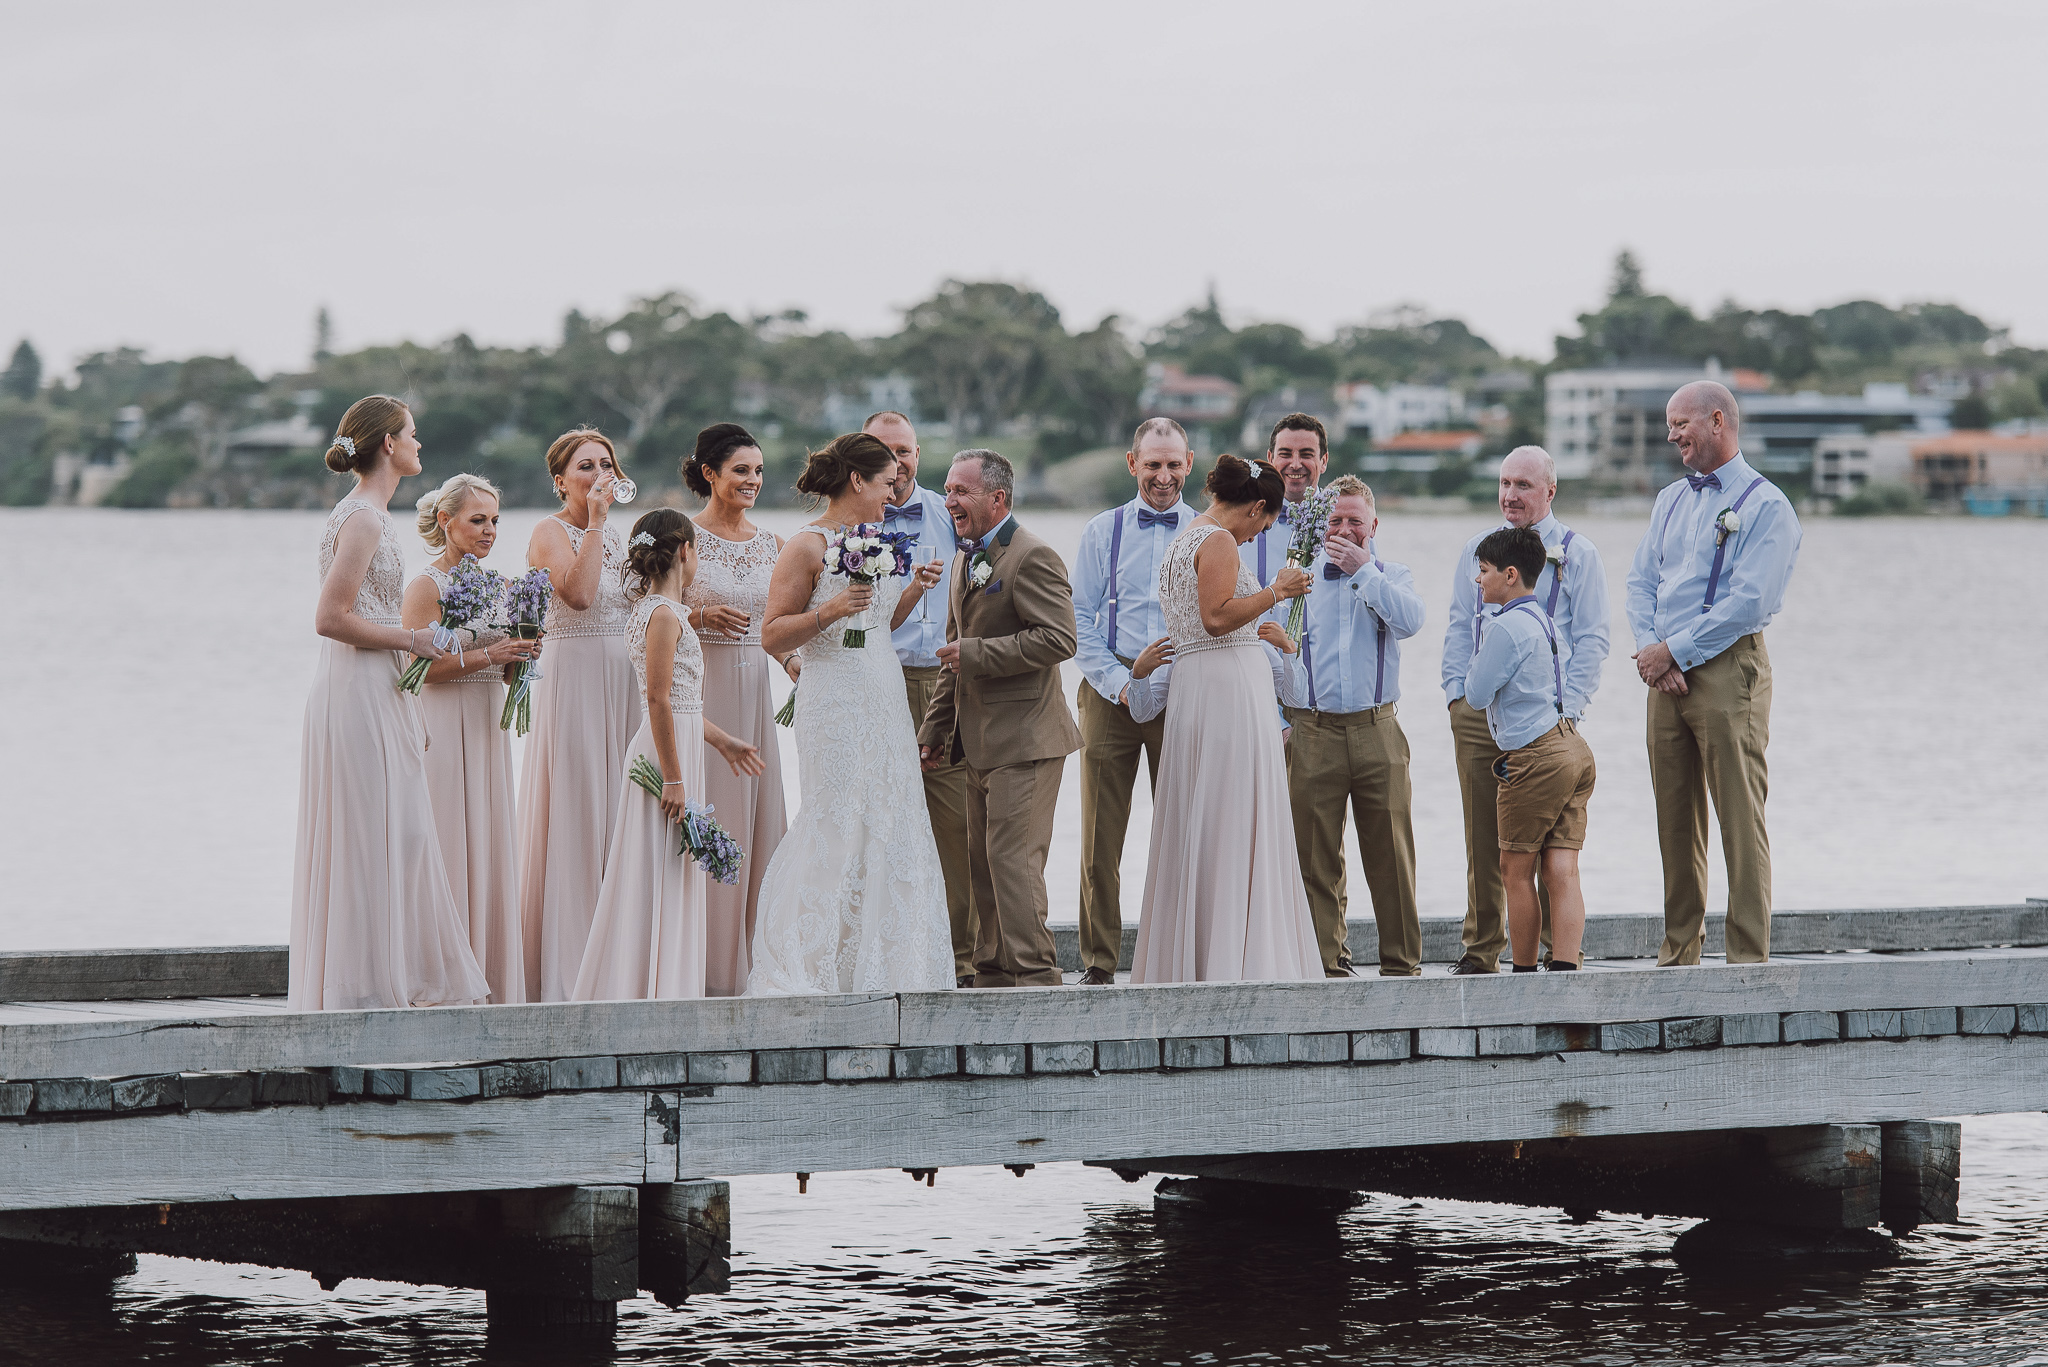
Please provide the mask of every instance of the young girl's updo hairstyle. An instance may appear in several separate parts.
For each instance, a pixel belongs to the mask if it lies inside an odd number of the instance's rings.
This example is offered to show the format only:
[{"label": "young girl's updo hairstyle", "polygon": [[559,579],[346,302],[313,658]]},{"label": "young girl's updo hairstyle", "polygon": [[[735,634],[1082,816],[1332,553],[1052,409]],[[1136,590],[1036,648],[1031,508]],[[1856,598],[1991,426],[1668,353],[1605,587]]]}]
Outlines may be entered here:
[{"label": "young girl's updo hairstyle", "polygon": [[1218,503],[1238,505],[1262,502],[1266,511],[1276,513],[1284,506],[1285,484],[1273,465],[1264,461],[1251,462],[1227,453],[1219,456],[1205,482],[1205,489]]},{"label": "young girl's updo hairstyle", "polygon": [[874,435],[863,433],[840,435],[825,446],[809,454],[806,467],[796,482],[797,491],[819,498],[832,498],[848,488],[853,474],[857,473],[872,481],[880,478],[892,471],[896,463],[896,455]]},{"label": "young girl's updo hairstyle", "polygon": [[694,544],[695,528],[690,519],[680,511],[672,508],[655,508],[642,515],[634,524],[628,546],[625,591],[628,597],[637,600],[645,596],[655,582],[665,576],[683,547]]},{"label": "young girl's updo hairstyle", "polygon": [[488,480],[470,473],[459,473],[449,477],[441,486],[422,495],[416,503],[418,532],[428,548],[443,550],[447,544],[446,535],[439,521],[439,514],[446,513],[452,522],[472,494],[481,493],[501,501],[500,490]]},{"label": "young girl's updo hairstyle", "polygon": [[693,453],[683,462],[682,475],[688,487],[701,497],[709,498],[712,492],[710,476],[720,470],[735,451],[760,445],[747,430],[735,423],[722,422],[703,429],[698,435]]},{"label": "young girl's updo hairstyle", "polygon": [[[616,475],[623,476],[625,472],[612,440],[597,429],[585,427],[571,430],[558,437],[549,447],[546,454],[546,464],[552,479],[559,479],[565,472],[572,456],[585,442],[594,442],[602,446],[611,457]],[[556,497],[565,501],[563,490],[556,488]]]},{"label": "young girl's updo hairstyle", "polygon": [[336,473],[365,473],[377,463],[387,437],[398,437],[403,431],[411,412],[402,400],[385,395],[371,395],[358,400],[348,408],[337,427],[336,437],[325,453],[325,464]]}]

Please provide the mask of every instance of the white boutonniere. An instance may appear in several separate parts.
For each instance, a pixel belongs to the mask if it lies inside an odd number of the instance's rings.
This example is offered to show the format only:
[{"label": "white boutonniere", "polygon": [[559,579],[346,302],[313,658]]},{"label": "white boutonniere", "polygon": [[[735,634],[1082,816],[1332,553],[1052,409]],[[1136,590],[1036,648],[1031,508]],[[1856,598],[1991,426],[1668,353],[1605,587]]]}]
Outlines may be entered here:
[{"label": "white boutonniere", "polygon": [[985,586],[993,576],[992,560],[985,550],[975,553],[970,570],[970,582],[973,587],[980,588]]},{"label": "white boutonniere", "polygon": [[1721,511],[1714,524],[1717,529],[1717,548],[1725,544],[1729,536],[1739,532],[1741,525],[1739,515],[1732,507]]},{"label": "white boutonniere", "polygon": [[1559,565],[1563,563],[1563,551],[1561,545],[1548,545],[1545,551],[1545,557],[1548,562]]}]

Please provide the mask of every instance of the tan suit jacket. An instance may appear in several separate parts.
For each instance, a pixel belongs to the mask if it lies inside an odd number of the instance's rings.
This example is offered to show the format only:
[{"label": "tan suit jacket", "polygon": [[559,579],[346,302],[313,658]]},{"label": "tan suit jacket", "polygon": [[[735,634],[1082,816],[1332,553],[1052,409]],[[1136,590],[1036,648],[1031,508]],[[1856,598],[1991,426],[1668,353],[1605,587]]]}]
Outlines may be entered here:
[{"label": "tan suit jacket", "polygon": [[946,638],[961,645],[958,673],[943,671],[920,730],[919,742],[982,771],[1068,755],[1081,747],[1080,733],[1063,694],[1059,666],[1076,653],[1077,641],[1072,594],[1064,564],[1047,543],[1010,517],[991,537],[992,575],[985,586],[971,584],[971,556],[961,551],[953,567]]}]

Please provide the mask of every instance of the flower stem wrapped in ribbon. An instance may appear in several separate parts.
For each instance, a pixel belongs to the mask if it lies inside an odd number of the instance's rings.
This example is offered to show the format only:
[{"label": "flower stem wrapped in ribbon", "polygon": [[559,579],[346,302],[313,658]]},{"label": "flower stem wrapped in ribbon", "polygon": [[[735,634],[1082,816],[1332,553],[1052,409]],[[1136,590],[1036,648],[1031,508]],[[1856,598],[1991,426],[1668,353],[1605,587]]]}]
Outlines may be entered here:
[{"label": "flower stem wrapped in ribbon", "polygon": [[[713,805],[685,801],[685,816],[677,823],[679,836],[678,855],[690,856],[713,880],[726,885],[736,885],[745,854],[734,837],[713,818]],[[643,755],[636,755],[628,773],[631,780],[658,801],[662,797],[664,783],[659,769]]]},{"label": "flower stem wrapped in ribbon", "polygon": [[[913,532],[884,530],[881,524],[860,524],[835,531],[828,535],[824,558],[825,573],[845,576],[852,583],[871,584],[886,576],[906,576],[912,571]],[[854,617],[842,638],[842,645],[852,649],[865,647],[869,609],[864,609]]]},{"label": "flower stem wrapped in ribbon", "polygon": [[[1293,536],[1286,554],[1286,564],[1304,569],[1313,564],[1323,545],[1334,494],[1330,490],[1318,489],[1312,491],[1292,509]],[[1284,630],[1290,641],[1299,646],[1305,631],[1307,595],[1291,600]]]},{"label": "flower stem wrapped in ribbon", "polygon": [[[456,647],[459,632],[467,631],[473,640],[479,634],[474,624],[488,620],[504,591],[506,581],[494,571],[484,568],[473,555],[465,555],[449,576],[449,581],[440,598],[440,616],[433,629],[435,647],[445,652]],[[431,662],[425,657],[416,657],[399,679],[399,689],[418,695],[423,685]]]},{"label": "flower stem wrapped in ribbon", "polygon": [[[551,578],[545,567],[536,567],[509,583],[505,596],[507,613],[506,630],[513,639],[538,640],[543,634],[546,615],[552,596]],[[533,685],[541,676],[539,665],[535,661],[514,660],[506,667],[507,697],[500,721],[501,731],[516,726],[518,735],[524,737],[531,728],[531,696]]]}]

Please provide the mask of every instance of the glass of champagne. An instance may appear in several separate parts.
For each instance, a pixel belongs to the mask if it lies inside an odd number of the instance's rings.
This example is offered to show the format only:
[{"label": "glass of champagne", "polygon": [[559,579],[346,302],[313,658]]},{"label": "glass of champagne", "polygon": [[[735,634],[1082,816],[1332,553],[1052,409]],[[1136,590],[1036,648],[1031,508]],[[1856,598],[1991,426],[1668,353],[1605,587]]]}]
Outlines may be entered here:
[{"label": "glass of champagne", "polygon": [[621,504],[631,504],[637,496],[637,484],[630,478],[621,475],[614,478],[612,488],[614,502]]},{"label": "glass of champagne", "polygon": [[[937,590],[937,586],[933,585],[922,592],[919,604],[919,624],[929,624],[931,620],[929,613],[930,600]],[[939,548],[935,544],[929,548],[931,559],[929,563],[938,563],[941,558]]]}]

